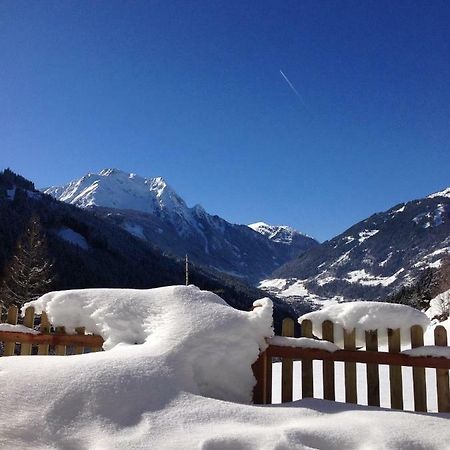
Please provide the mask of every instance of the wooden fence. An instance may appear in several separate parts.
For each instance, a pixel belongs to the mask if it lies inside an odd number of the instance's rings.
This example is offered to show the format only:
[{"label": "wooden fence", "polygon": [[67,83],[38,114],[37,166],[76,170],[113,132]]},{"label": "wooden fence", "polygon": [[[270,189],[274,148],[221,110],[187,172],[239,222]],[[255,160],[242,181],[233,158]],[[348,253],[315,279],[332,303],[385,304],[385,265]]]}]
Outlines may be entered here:
[{"label": "wooden fence", "polygon": [[[272,404],[272,358],[281,358],[282,365],[281,374],[281,402],[290,402],[293,398],[293,360],[301,360],[301,378],[302,398],[314,397],[313,382],[315,376],[321,376],[323,384],[323,399],[335,400],[335,361],[344,361],[345,402],[357,404],[357,372],[356,363],[363,363],[367,364],[366,375],[368,406],[380,406],[380,392],[379,365],[389,365],[389,377],[391,408],[404,410],[402,366],[412,366],[414,410],[423,412],[427,412],[427,389],[436,389],[439,412],[450,412],[449,376],[450,359],[439,357],[419,357],[400,353],[401,349],[400,330],[387,329],[388,351],[379,351],[377,331],[365,332],[365,350],[357,350],[355,331],[348,333],[344,330],[344,349],[331,352],[319,349],[270,345],[261,355],[252,367],[257,381],[254,391],[254,404]],[[413,326],[410,331],[410,341],[412,349],[424,345],[424,335],[421,326]],[[434,331],[434,340],[436,346],[448,346],[446,329],[438,325]],[[326,320],[322,325],[322,339],[330,342],[334,341],[335,324]],[[432,368],[436,370],[436,386],[426,386],[425,368]],[[291,318],[283,321],[283,336],[294,336],[294,323]],[[313,337],[311,320],[305,320],[301,323],[302,337]],[[315,374],[313,370],[313,360],[322,360],[322,374]]]},{"label": "wooden fence", "polygon": [[[49,322],[45,312],[36,318],[33,306],[26,309],[23,321],[23,326],[30,329],[29,333],[25,331],[10,331],[0,330],[0,342],[3,342],[3,352],[2,356],[12,356],[17,354],[24,355],[30,355],[34,354],[43,355],[55,354],[55,355],[78,354],[89,352],[93,352],[102,351],[103,340],[101,336],[85,334],[85,329],[81,327],[76,329],[76,334],[66,334],[64,327],[53,327]],[[18,319],[18,309],[14,306],[10,306],[7,313],[6,323],[12,325],[17,325]],[[34,331],[37,327],[38,332]]]}]

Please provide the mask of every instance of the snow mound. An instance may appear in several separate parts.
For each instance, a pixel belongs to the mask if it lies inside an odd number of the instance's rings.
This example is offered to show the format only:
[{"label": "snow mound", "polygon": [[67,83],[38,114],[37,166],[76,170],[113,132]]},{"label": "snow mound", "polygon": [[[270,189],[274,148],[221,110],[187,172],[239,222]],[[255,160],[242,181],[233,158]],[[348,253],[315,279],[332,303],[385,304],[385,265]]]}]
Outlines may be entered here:
[{"label": "snow mound", "polygon": [[331,305],[323,309],[308,313],[299,318],[299,323],[306,319],[312,320],[313,326],[313,332],[318,336],[322,335],[321,330],[322,322],[328,320],[350,332],[354,329],[360,331],[381,330],[385,331],[387,328],[396,329],[400,329],[403,336],[409,336],[411,326],[420,325],[425,330],[430,323],[429,318],[422,312],[406,305],[379,302],[359,301]]},{"label": "snow mound", "polygon": [[[121,289],[90,289],[54,292],[46,294],[35,301],[27,303],[24,307],[34,306],[37,314],[45,310],[53,326],[65,326],[68,333],[74,332],[76,327],[85,326],[87,332],[101,335],[105,341],[103,346],[105,350],[116,350],[111,354],[120,356],[126,347],[126,355],[145,352],[147,356],[170,355],[171,363],[165,363],[167,370],[177,368],[179,373],[186,374],[176,384],[185,385],[184,389],[207,396],[245,402],[250,402],[254,380],[250,365],[257,359],[260,349],[266,349],[265,338],[273,335],[272,322],[272,303],[268,298],[255,302],[255,311],[244,312],[233,309],[215,294],[200,290],[194,286],[178,286],[145,290]],[[232,355],[224,358],[231,347]]]},{"label": "snow mound", "polygon": [[[94,289],[49,293],[31,304],[39,310],[46,310],[52,321],[69,329],[82,325],[104,337],[107,351],[73,356],[29,356],[0,358],[0,419],[2,426],[0,449],[36,449],[229,449],[233,450],[307,448],[347,449],[366,448],[416,448],[445,449],[450,439],[445,415],[413,414],[309,399],[283,406],[264,407],[232,402],[249,402],[254,381],[251,366],[272,335],[272,305],[269,299],[258,300],[252,312],[236,311],[214,294],[189,286],[176,286],[147,290]],[[368,430],[362,437],[361,429]]]}]

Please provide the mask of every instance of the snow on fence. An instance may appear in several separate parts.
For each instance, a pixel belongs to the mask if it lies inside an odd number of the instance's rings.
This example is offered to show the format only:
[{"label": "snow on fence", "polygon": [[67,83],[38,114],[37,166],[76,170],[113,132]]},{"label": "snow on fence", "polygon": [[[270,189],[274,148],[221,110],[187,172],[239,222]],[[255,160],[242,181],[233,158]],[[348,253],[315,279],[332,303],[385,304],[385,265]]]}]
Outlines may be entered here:
[{"label": "snow on fence", "polygon": [[[301,322],[302,338],[294,339],[294,321],[286,318],[283,322],[283,338],[277,337],[270,339],[268,347],[259,357],[253,366],[254,375],[257,381],[253,394],[255,404],[272,404],[272,382],[273,358],[281,358],[281,402],[291,402],[293,398],[294,381],[293,370],[293,361],[301,361],[301,380],[296,380],[301,386],[302,398],[314,398],[313,379],[321,376],[313,369],[313,360],[322,361],[323,399],[335,401],[335,362],[344,362],[345,403],[357,403],[358,397],[356,363],[366,363],[367,402],[369,406],[380,406],[380,386],[379,365],[389,365],[389,375],[390,403],[392,409],[404,409],[402,365],[412,367],[414,411],[427,412],[427,390],[436,389],[438,412],[450,412],[449,375],[450,363],[446,329],[442,326],[437,326],[434,330],[434,346],[445,347],[446,357],[422,356],[427,353],[438,354],[440,348],[430,350],[424,346],[424,334],[421,326],[415,325],[410,328],[410,347],[417,350],[401,352],[400,329],[387,329],[388,351],[379,351],[378,331],[365,331],[365,350],[358,349],[356,345],[356,333],[343,331],[343,350],[333,344],[336,325],[326,319],[322,324],[322,340],[313,340],[313,328],[311,320],[306,319]],[[426,385],[425,368],[436,369],[436,386]]]},{"label": "snow on fence", "polygon": [[[37,347],[37,355],[48,355],[51,347],[52,351],[49,353],[62,356],[67,354],[67,349],[70,348],[70,352],[74,354],[80,354],[86,351],[93,352],[102,351],[103,337],[96,335],[86,335],[84,328],[81,327],[76,329],[76,334],[66,334],[64,327],[54,327],[49,323],[46,312],[35,318],[35,312],[33,306],[26,309],[22,325],[17,325],[18,317],[18,308],[15,306],[9,306],[7,314],[6,323],[0,323],[0,342],[3,342],[3,356],[12,356],[16,354],[25,355],[36,354],[33,351],[33,346]],[[20,348],[16,347],[19,343]],[[38,332],[35,328],[39,328]]]}]

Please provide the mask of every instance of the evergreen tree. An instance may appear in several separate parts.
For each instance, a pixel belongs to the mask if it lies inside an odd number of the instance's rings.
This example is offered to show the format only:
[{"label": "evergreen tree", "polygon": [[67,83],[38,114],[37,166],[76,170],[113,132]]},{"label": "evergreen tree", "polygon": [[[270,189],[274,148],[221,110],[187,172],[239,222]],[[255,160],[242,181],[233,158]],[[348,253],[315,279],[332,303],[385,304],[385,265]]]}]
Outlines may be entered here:
[{"label": "evergreen tree", "polygon": [[1,287],[0,298],[2,302],[2,309],[6,310],[11,305],[21,306],[26,302],[34,300],[48,291],[53,280],[52,273],[53,266],[48,257],[46,240],[41,230],[40,220],[37,216],[33,216],[30,221],[25,232],[19,240],[16,251],[7,270]]}]

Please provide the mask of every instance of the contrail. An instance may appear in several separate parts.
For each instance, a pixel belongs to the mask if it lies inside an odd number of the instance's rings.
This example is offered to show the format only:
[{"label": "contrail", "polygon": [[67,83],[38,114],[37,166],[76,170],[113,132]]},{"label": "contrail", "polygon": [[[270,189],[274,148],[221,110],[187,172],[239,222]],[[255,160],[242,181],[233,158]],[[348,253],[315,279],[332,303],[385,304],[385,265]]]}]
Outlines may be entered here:
[{"label": "contrail", "polygon": [[305,103],[302,97],[294,86],[280,68],[280,73],[289,86],[302,103],[305,105]]}]

